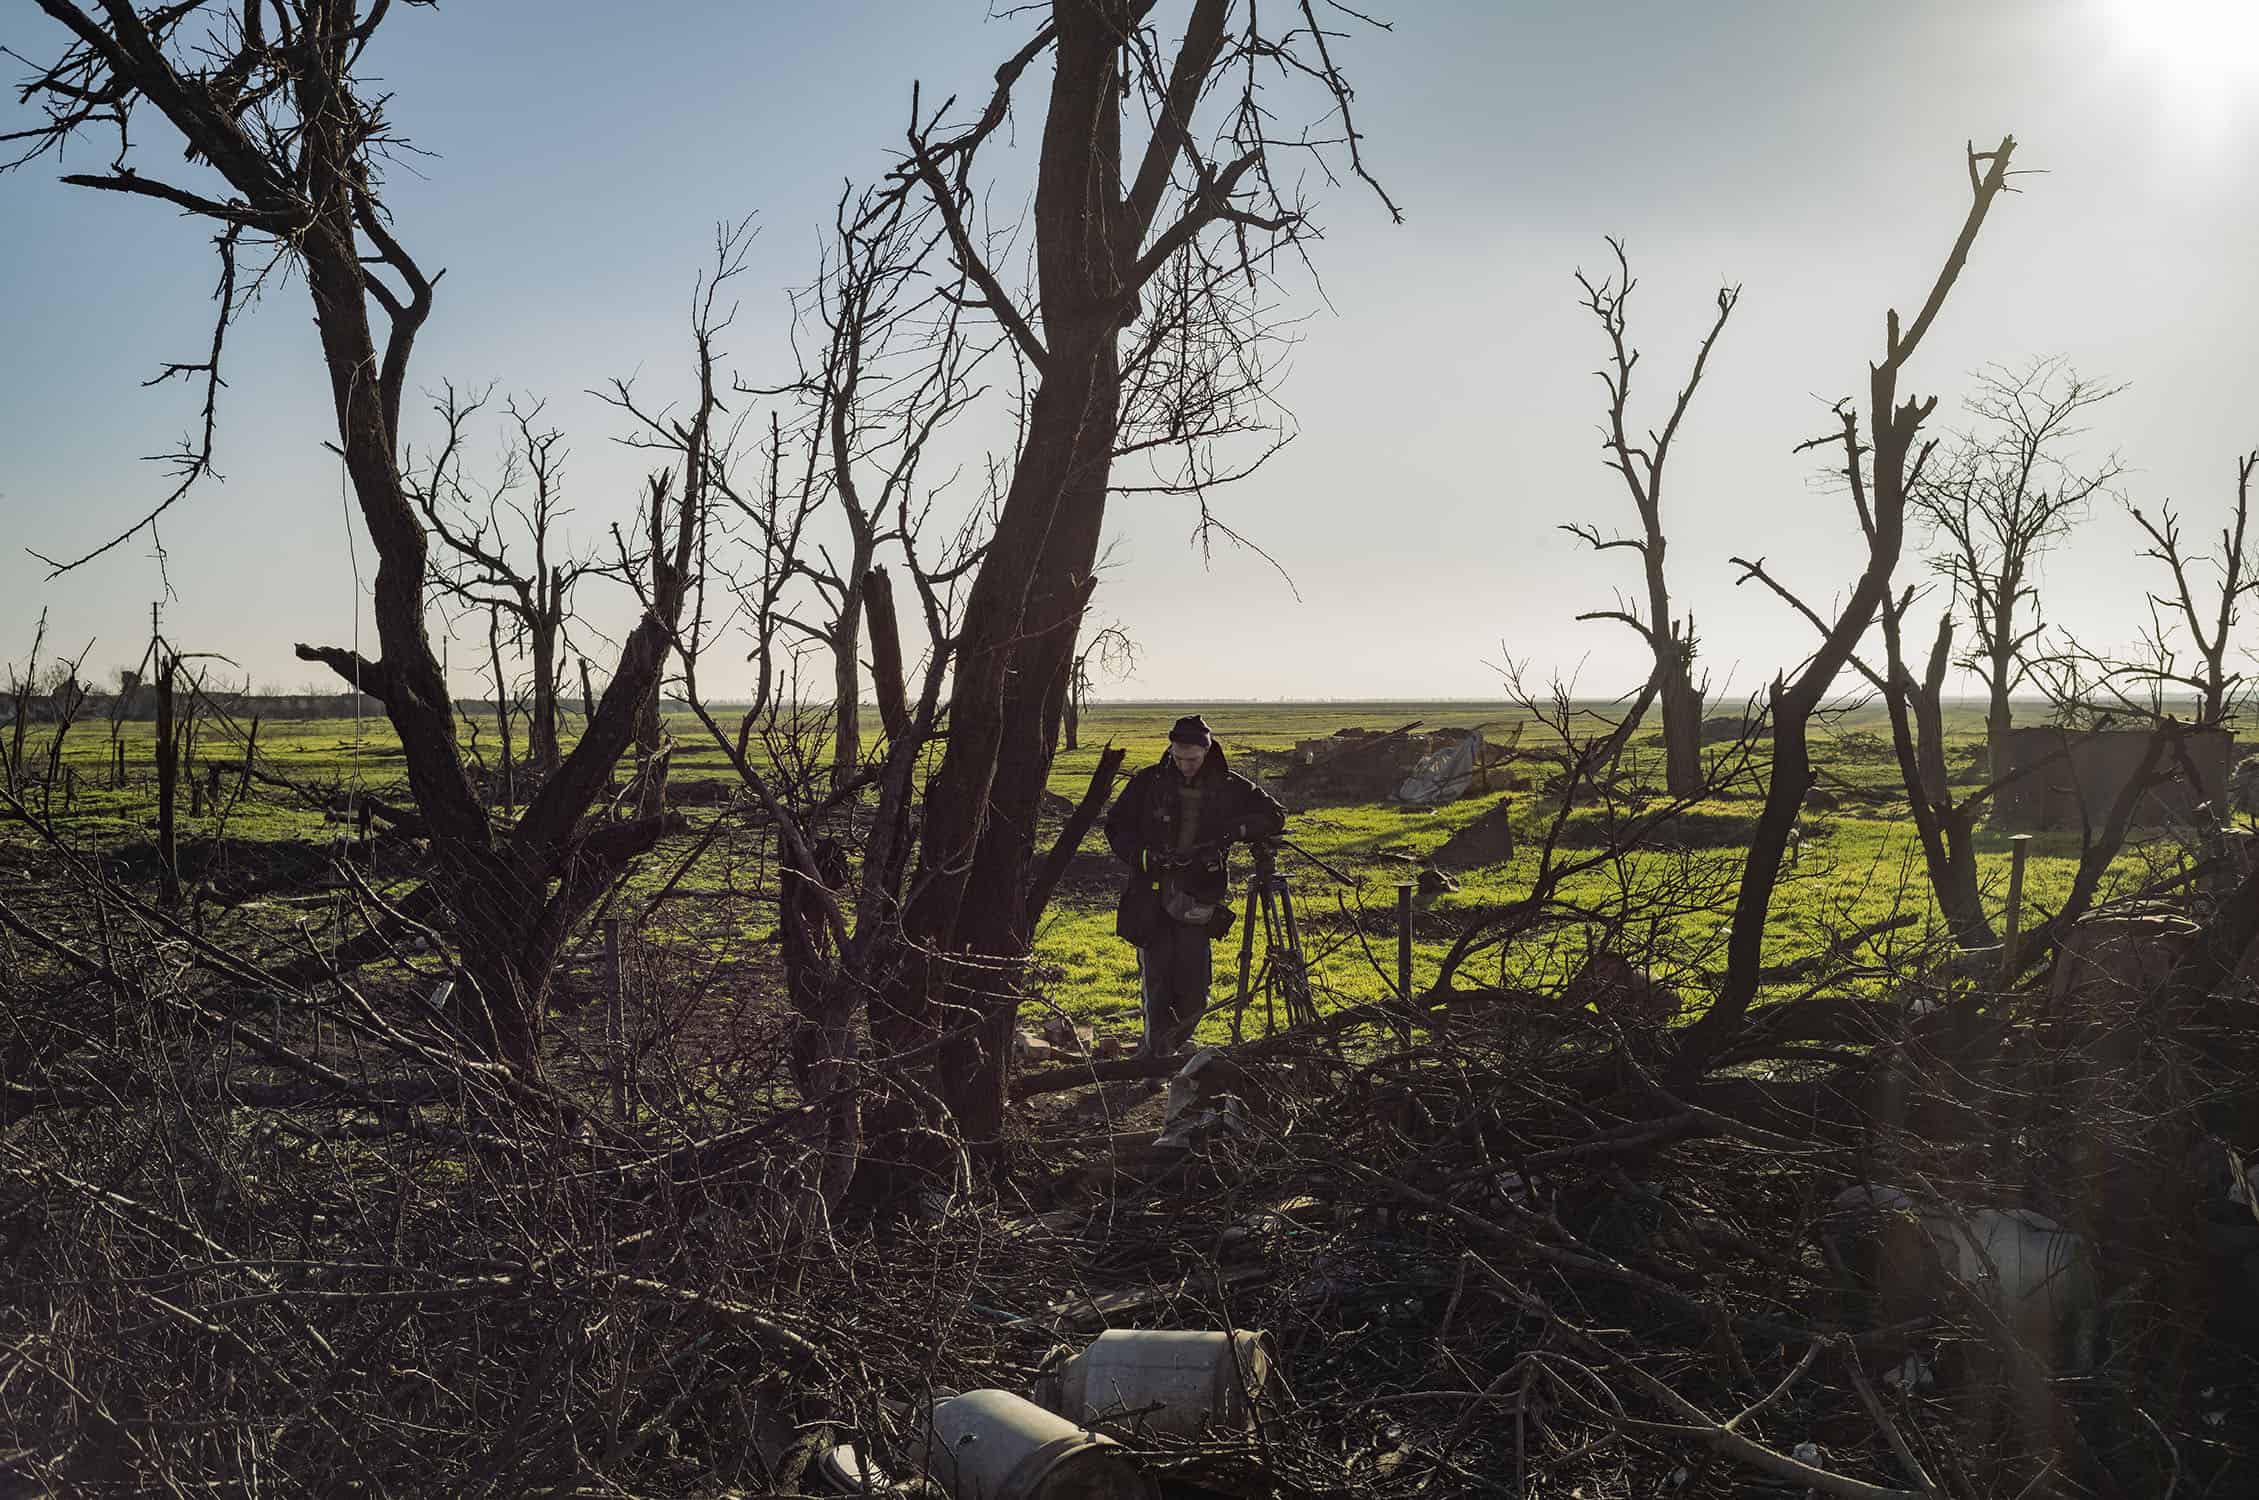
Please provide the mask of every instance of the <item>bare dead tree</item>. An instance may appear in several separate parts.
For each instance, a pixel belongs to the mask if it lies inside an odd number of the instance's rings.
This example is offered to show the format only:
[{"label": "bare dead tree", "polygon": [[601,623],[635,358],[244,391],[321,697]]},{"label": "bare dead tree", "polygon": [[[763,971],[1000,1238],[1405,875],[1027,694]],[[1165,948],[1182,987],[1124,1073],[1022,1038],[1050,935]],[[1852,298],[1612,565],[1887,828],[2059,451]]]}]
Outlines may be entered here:
[{"label": "bare dead tree", "polygon": [[[716,487],[738,519],[736,550],[720,549],[711,569],[735,604],[705,632],[678,636],[679,692],[732,766],[776,840],[781,888],[778,925],[787,998],[798,1017],[790,1048],[795,1083],[806,1106],[799,1138],[806,1157],[797,1172],[802,1232],[819,1233],[853,1182],[865,1145],[864,1104],[877,1076],[898,1090],[918,1087],[886,1052],[866,1058],[858,1019],[906,960],[902,913],[919,783],[942,723],[944,686],[952,665],[961,595],[994,515],[978,507],[928,555],[911,487],[897,486],[890,526],[900,565],[914,591],[924,641],[912,698],[889,565],[876,563],[863,574],[860,591],[875,691],[886,733],[884,754],[844,785],[833,781],[836,762],[806,752],[829,737],[832,701],[805,715],[790,662],[791,637],[807,635],[789,616],[791,590],[808,575],[799,550],[813,545],[806,523],[821,506],[814,490],[782,465],[787,445],[773,425],[762,486],[755,490],[718,477]],[[752,698],[732,729],[710,708],[700,673],[709,643],[743,640],[754,669]],[[845,808],[867,804],[868,816],[843,817]]]},{"label": "bare dead tree", "polygon": [[65,744],[91,699],[80,676],[86,655],[92,650],[92,641],[75,657],[52,663],[48,673],[50,686],[45,696],[44,708],[51,727],[46,746],[40,790],[43,810],[50,809],[59,789],[68,802],[74,777],[65,767]]},{"label": "bare dead tree", "polygon": [[[1331,57],[1331,33],[1306,0],[1275,30],[1277,13],[1211,0],[1192,3],[1173,55],[1134,0],[1058,1],[1036,36],[999,67],[993,93],[970,123],[951,124],[949,103],[932,112],[916,99],[895,190],[921,192],[940,215],[952,269],[969,279],[973,303],[1003,328],[1035,374],[998,524],[966,603],[950,696],[948,745],[926,793],[918,870],[905,919],[917,951],[933,960],[910,965],[875,1017],[878,1036],[898,1050],[972,1030],[941,1048],[934,1085],[972,1139],[994,1139],[1004,1110],[1008,1039],[1018,1001],[1009,975],[1031,940],[1027,901],[1040,798],[1051,762],[1123,432],[1126,368],[1139,365],[1137,326],[1150,305],[1182,329],[1175,346],[1190,353],[1151,368],[1194,376],[1231,367],[1224,348],[1244,338],[1252,291],[1269,266],[1307,237],[1307,210],[1280,190],[1275,173],[1283,154],[1323,157],[1320,139],[1280,135],[1275,96],[1257,93],[1260,76],[1307,80],[1319,88],[1350,171],[1365,178],[1347,84]],[[975,173],[1029,66],[1047,52],[1052,63],[1036,169],[1032,229],[1033,286],[1013,291],[974,220],[984,196]],[[1124,112],[1148,127],[1143,147],[1124,146]],[[1203,103],[1223,116],[1212,133],[1201,130]],[[1205,488],[1204,468],[1179,477],[1185,489]]]},{"label": "bare dead tree", "polygon": [[[2139,507],[2128,505],[2129,512],[2152,542],[2142,555],[2162,563],[2170,574],[2170,594],[2149,594],[2153,664],[2120,667],[2115,675],[2163,688],[2169,685],[2187,688],[2197,696],[2196,722],[2208,726],[2225,725],[2240,701],[2244,674],[2228,669],[2232,633],[2243,596],[2259,585],[2247,539],[2251,482],[2259,466],[2259,451],[2238,457],[2235,498],[2231,514],[2218,535],[2217,551],[2194,554],[2182,550],[2179,518],[2167,502],[2154,522]],[[2171,640],[2184,629],[2197,659],[2195,666],[2182,666]],[[2201,565],[2218,574],[2209,590],[2190,576]]]},{"label": "bare dead tree", "polygon": [[[431,313],[436,282],[396,233],[383,204],[384,168],[401,144],[361,69],[367,46],[393,9],[385,0],[293,0],[235,8],[193,3],[141,13],[125,0],[40,0],[40,9],[69,34],[59,56],[22,89],[44,118],[9,138],[22,144],[18,167],[86,134],[115,132],[116,150],[106,171],[66,176],[70,184],[159,200],[216,225],[223,270],[209,361],[166,371],[203,376],[207,393],[202,452],[190,455],[188,477],[136,526],[79,563],[151,525],[207,467],[224,334],[246,299],[235,272],[244,250],[304,276],[330,381],[342,462],[375,548],[374,609],[379,655],[323,645],[297,648],[382,703],[403,748],[405,769],[434,858],[434,880],[462,950],[464,1021],[492,1053],[527,1073],[537,1068],[550,970],[573,923],[619,871],[665,832],[664,818],[594,823],[585,818],[631,736],[634,717],[655,688],[689,584],[688,570],[706,491],[706,434],[715,408],[712,339],[723,324],[712,302],[723,271],[703,280],[693,329],[699,393],[683,425],[693,439],[647,609],[623,643],[610,685],[588,730],[506,833],[495,828],[472,790],[456,740],[454,707],[425,628],[430,538],[402,473],[401,400],[416,339]],[[217,195],[138,170],[135,127],[155,116],[225,185]]]},{"label": "bare dead tree", "polygon": [[[1880,611],[1886,663],[1879,673],[1855,656],[1851,664],[1873,684],[1889,712],[1894,747],[1931,890],[1955,944],[1964,949],[1986,948],[1999,941],[1984,905],[1975,830],[1997,795],[2014,780],[2071,765],[2073,746],[2067,729],[2056,748],[2037,761],[2011,765],[2003,753],[1991,757],[1986,782],[1964,793],[1956,793],[1946,760],[1943,691],[1954,635],[1952,614],[1943,612],[1919,679],[1911,672],[1904,644],[1905,621],[1916,595],[1911,585],[1897,599],[1885,601]],[[2018,972],[2042,958],[2095,905],[2105,876],[2129,840],[2140,801],[2173,771],[2173,753],[2186,727],[2161,718],[2152,720],[2142,758],[2107,809],[2080,804],[2080,860],[2067,898],[2045,918],[2025,924],[2007,966]],[[2064,680],[2036,661],[2032,671],[2053,690]],[[2058,705],[2059,718],[2084,717],[2075,705]]]},{"label": "bare dead tree", "polygon": [[1063,716],[1064,748],[1071,752],[1079,749],[1079,722],[1086,708],[1096,672],[1118,678],[1135,671],[1138,648],[1118,621],[1113,621],[1086,640],[1074,659]]},{"label": "bare dead tree", "polygon": [[[1886,650],[1885,674],[1879,684],[1891,719],[1894,746],[1932,888],[1949,929],[1962,948],[1987,947],[1995,937],[1982,903],[1974,836],[1979,814],[1999,784],[1997,780],[1972,796],[1956,799],[1945,759],[1942,692],[1954,638],[1951,612],[1941,613],[1937,633],[1918,682],[1909,670],[1903,644],[1903,622],[1914,597],[1911,587],[1896,600],[1884,600],[1882,621]],[[1994,777],[2005,777],[2004,753],[1996,749],[1989,762]]]},{"label": "bare dead tree", "polygon": [[[1956,797],[1946,759],[1943,687],[1952,656],[1953,616],[1942,611],[1932,646],[1918,680],[1909,668],[1904,639],[1906,620],[1917,597],[1911,584],[1896,598],[1885,597],[1878,609],[1886,655],[1879,671],[1853,650],[1847,663],[1874,688],[1889,714],[1893,746],[1932,893],[1956,943],[1966,950],[1990,945],[1995,937],[1982,901],[1975,836],[1979,815],[2011,775],[2003,768],[1991,782],[1966,797]],[[1829,622],[1767,578],[1767,582],[1825,636]]]},{"label": "bare dead tree", "polygon": [[8,663],[9,680],[7,694],[10,710],[4,769],[6,787],[13,795],[22,796],[25,789],[25,742],[39,678],[39,655],[44,646],[47,627],[47,610],[42,608],[30,652],[20,672],[14,662]]},{"label": "bare dead tree", "polygon": [[812,618],[790,609],[779,617],[794,633],[829,652],[832,671],[831,784],[843,787],[862,770],[860,711],[865,580],[886,549],[902,539],[894,524],[906,497],[930,505],[931,489],[921,495],[921,473],[940,433],[984,392],[972,380],[988,357],[1014,348],[1001,332],[974,345],[965,313],[966,279],[932,281],[928,266],[942,234],[931,206],[905,193],[844,192],[835,207],[832,234],[813,284],[795,297],[796,333],[812,332],[817,346],[793,383],[755,393],[793,396],[799,412],[790,430],[775,429],[799,451],[794,474],[807,503],[790,508],[793,523],[846,532],[840,550],[813,533],[784,537],[784,550],[816,597]]},{"label": "bare dead tree", "polygon": [[[1637,536],[1605,535],[1591,523],[1568,523],[1561,528],[1602,552],[1624,547],[1638,554],[1644,576],[1646,607],[1644,618],[1636,606],[1584,612],[1579,620],[1614,620],[1631,627],[1649,649],[1654,663],[1650,676],[1662,711],[1667,787],[1673,796],[1684,796],[1705,782],[1700,753],[1704,687],[1695,681],[1692,666],[1698,647],[1692,615],[1680,620],[1672,615],[1665,561],[1667,544],[1662,515],[1665,468],[1669,453],[1716,342],[1739,299],[1739,286],[1721,287],[1716,298],[1717,316],[1698,348],[1685,382],[1661,431],[1650,428],[1644,441],[1635,441],[1626,422],[1632,379],[1641,352],[1627,344],[1627,303],[1636,286],[1621,239],[1608,238],[1617,270],[1596,283],[1579,270],[1576,274],[1586,307],[1600,324],[1610,346],[1610,364],[1596,372],[1608,395],[1608,416],[1601,436],[1609,467],[1621,475],[1641,527]],[[1620,729],[1619,744],[1636,730],[1641,715],[1632,715]]]},{"label": "bare dead tree", "polygon": [[[465,430],[487,398],[462,398],[450,383],[433,409],[444,434],[425,465],[405,464],[411,494],[444,555],[434,560],[434,585],[451,600],[507,618],[511,640],[530,664],[525,761],[535,778],[553,774],[559,763],[559,703],[573,592],[583,577],[603,570],[590,558],[573,555],[563,536],[563,433],[541,425],[545,402],[509,400],[503,410],[513,434],[500,476],[481,494],[474,494],[463,473]],[[531,560],[514,559],[511,521]]]},{"label": "bare dead tree", "polygon": [[1971,625],[1971,640],[1954,664],[1976,672],[1988,690],[1987,741],[1994,773],[2005,770],[2001,749],[2012,722],[2010,695],[2030,676],[2028,649],[2046,627],[2035,580],[2036,563],[2120,474],[2115,459],[2090,469],[2073,469],[2061,449],[2080,434],[2083,415],[2121,390],[2085,380],[2057,358],[2014,367],[1992,366],[1977,374],[1978,389],[1966,404],[1973,423],[1927,465],[1909,503],[1937,540],[1930,564],[1949,581],[1955,602]]},{"label": "bare dead tree", "polygon": [[1759,987],[1766,922],[1789,836],[1813,782],[1808,736],[1810,722],[1892,593],[1892,577],[1902,552],[1909,493],[1935,443],[1914,446],[1936,400],[1898,397],[1898,377],[1930,328],[1957,280],[1994,201],[2005,188],[2015,140],[2006,136],[1989,152],[1967,151],[1967,172],[1972,198],[1955,241],[1913,321],[1903,327],[1895,309],[1887,315],[1883,358],[1870,367],[1869,441],[1861,443],[1857,410],[1848,400],[1837,404],[1838,432],[1801,445],[1805,449],[1840,443],[1845,476],[1867,549],[1867,563],[1833,621],[1824,620],[1773,579],[1760,559],[1735,558],[1744,582],[1756,579],[1787,599],[1822,631],[1822,645],[1790,676],[1776,677],[1769,694],[1773,754],[1766,799],[1747,852],[1729,940],[1726,969],[1718,994],[1706,1014],[1686,1030],[1680,1065],[1696,1068],[1719,1051],[1742,1025]]}]

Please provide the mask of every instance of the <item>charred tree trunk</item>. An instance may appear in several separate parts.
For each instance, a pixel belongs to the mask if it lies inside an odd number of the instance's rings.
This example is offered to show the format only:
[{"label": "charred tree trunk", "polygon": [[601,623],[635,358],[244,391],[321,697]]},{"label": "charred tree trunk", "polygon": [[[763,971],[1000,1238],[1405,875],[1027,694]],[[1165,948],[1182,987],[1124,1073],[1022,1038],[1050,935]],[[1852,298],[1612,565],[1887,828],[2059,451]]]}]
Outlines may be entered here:
[{"label": "charred tree trunk", "polygon": [[[1075,639],[1098,551],[1122,397],[1118,333],[1134,313],[1136,287],[1125,284],[1148,227],[1121,192],[1120,63],[1134,8],[1124,0],[1054,7],[1056,61],[1044,127],[1034,209],[1036,261],[1046,347],[1021,449],[998,523],[970,593],[959,636],[946,751],[927,792],[916,892],[904,914],[908,936],[931,953],[972,957],[979,982],[920,964],[874,1017],[890,1046],[969,1026],[973,1031],[943,1047],[936,1087],[969,1139],[994,1139],[1005,1108],[1006,1044],[1017,1006],[998,968],[1026,954],[1025,900],[1041,799],[1052,761]],[[1180,62],[1204,78],[1220,44],[1224,6],[1203,1],[1190,23]]]},{"label": "charred tree trunk", "polygon": [[1666,758],[1666,788],[1673,797],[1700,796],[1707,783],[1701,755],[1701,729],[1705,695],[1692,678],[1691,660],[1684,651],[1673,650],[1659,697]]},{"label": "charred tree trunk", "polygon": [[[853,994],[843,993],[838,982],[839,958],[821,896],[810,877],[787,860],[780,864],[781,888],[778,926],[787,998],[797,1016],[790,1047],[795,1082],[806,1099],[813,1103],[823,1083],[816,1074],[823,1063],[845,1057],[845,1031],[853,1019]],[[844,856],[836,842],[819,839],[812,848],[818,878],[825,889],[836,891],[845,888],[849,876]]]},{"label": "charred tree trunk", "polygon": [[[1704,785],[1700,756],[1701,693],[1693,681],[1694,628],[1691,617],[1683,625],[1673,617],[1664,566],[1667,544],[1660,517],[1662,475],[1659,463],[1650,465],[1645,504],[1639,508],[1645,534],[1642,549],[1649,602],[1648,616],[1659,684],[1657,700],[1661,713],[1665,755],[1666,791],[1675,798],[1701,795]],[[1721,300],[1720,327],[1731,304]],[[1698,360],[1694,380],[1698,382],[1703,361]],[[1706,358],[1710,345],[1706,341],[1702,352]]]},{"label": "charred tree trunk", "polygon": [[529,632],[529,647],[532,660],[532,700],[528,716],[526,758],[531,772],[539,778],[554,772],[560,760],[558,710],[559,687],[557,653],[560,619],[545,607],[532,620]]},{"label": "charred tree trunk", "polygon": [[850,583],[835,620],[829,644],[833,655],[834,677],[832,783],[834,790],[849,783],[860,770],[862,754],[859,718],[861,629],[863,578],[869,573],[869,559],[864,555],[850,571]]},{"label": "charred tree trunk", "polygon": [[1981,901],[1974,837],[1975,818],[1986,797],[1981,793],[1957,804],[1952,795],[1944,750],[1941,689],[1951,656],[1953,629],[1951,615],[1942,617],[1922,679],[1917,684],[1905,667],[1901,649],[1899,612],[1906,606],[1886,603],[1884,624],[1888,679],[1883,693],[1892,723],[1894,745],[1931,886],[1955,943],[1966,950],[1990,945],[1997,939]]},{"label": "charred tree trunk", "polygon": [[902,741],[912,728],[898,625],[889,573],[884,567],[874,567],[864,576],[861,593],[870,643],[874,696],[883,728],[891,744]]},{"label": "charred tree trunk", "polygon": [[[1035,396],[1027,440],[995,535],[971,594],[960,636],[947,750],[927,793],[918,890],[905,915],[910,934],[943,952],[979,956],[978,971],[993,976],[995,962],[1025,953],[1024,883],[1032,862],[1040,796],[1046,786],[1087,578],[1096,558],[1120,391],[1112,324],[1087,320],[1077,329],[1063,317],[1053,321],[1055,369]],[[978,1022],[978,1031],[945,1047],[937,1081],[943,1099],[971,1138],[992,1139],[1005,1107],[1004,1066],[1013,1008],[988,982],[937,985],[918,1020],[947,1031]]]},{"label": "charred tree trunk", "polygon": [[1998,597],[2006,600],[1988,659],[1990,668],[1986,728],[1986,764],[1988,777],[1999,777],[2009,768],[2008,744],[2013,725],[2010,692],[2016,668],[2017,638],[2014,628],[2013,604],[2022,585],[2019,577],[2003,575]]},{"label": "charred tree trunk", "polygon": [[651,815],[664,806],[663,759],[664,733],[661,712],[661,689],[655,681],[645,695],[636,717],[635,745],[637,761],[636,802],[639,814]]}]

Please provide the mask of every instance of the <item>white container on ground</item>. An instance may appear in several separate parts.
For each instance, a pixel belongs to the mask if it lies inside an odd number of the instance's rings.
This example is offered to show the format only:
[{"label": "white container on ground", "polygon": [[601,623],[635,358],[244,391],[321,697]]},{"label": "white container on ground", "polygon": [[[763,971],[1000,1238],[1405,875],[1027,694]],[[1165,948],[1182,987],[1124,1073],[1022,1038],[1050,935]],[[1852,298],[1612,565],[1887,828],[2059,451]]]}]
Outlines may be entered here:
[{"label": "white container on ground", "polygon": [[1253,1430],[1277,1360],[1267,1334],[1253,1329],[1227,1332],[1110,1330],[1043,1379],[1036,1394],[1071,1422],[1117,1421],[1147,1432],[1192,1437],[1205,1428],[1243,1432]]},{"label": "white container on ground", "polygon": [[815,1467],[832,1489],[838,1493],[852,1495],[895,1493],[897,1488],[890,1477],[877,1468],[866,1453],[852,1443],[837,1445],[818,1456]]},{"label": "white container on ground", "polygon": [[937,1401],[931,1411],[927,1470],[955,1500],[1154,1500],[1156,1491],[1128,1452],[1111,1439],[1085,1430],[1014,1393],[1000,1390],[976,1390]]}]

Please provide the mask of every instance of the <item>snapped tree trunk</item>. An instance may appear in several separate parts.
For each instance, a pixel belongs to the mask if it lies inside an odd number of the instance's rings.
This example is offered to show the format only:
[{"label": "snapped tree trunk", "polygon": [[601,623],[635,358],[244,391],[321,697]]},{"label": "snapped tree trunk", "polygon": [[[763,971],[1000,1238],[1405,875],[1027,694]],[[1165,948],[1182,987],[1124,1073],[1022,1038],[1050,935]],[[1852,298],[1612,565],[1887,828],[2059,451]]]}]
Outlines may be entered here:
[{"label": "snapped tree trunk", "polygon": [[1965,950],[1990,946],[1996,939],[1981,899],[1973,826],[1983,798],[1954,801],[1944,749],[1942,689],[1951,654],[1953,627],[1951,615],[1942,616],[1923,678],[1916,683],[1904,664],[1897,611],[1905,606],[1885,603],[1884,631],[1888,656],[1885,698],[1893,728],[1893,741],[1932,889],[1955,943]]},{"label": "snapped tree trunk", "polygon": [[861,763],[859,713],[862,598],[860,577],[845,597],[833,627],[831,643],[834,669],[834,715],[831,778],[835,789],[848,783],[857,774]]},{"label": "snapped tree trunk", "polygon": [[533,673],[533,696],[527,724],[527,763],[536,777],[545,777],[555,771],[560,759],[558,720],[558,678],[556,652],[559,624],[554,617],[544,614],[533,619],[529,634]]},{"label": "snapped tree trunk", "polygon": [[[1814,779],[1808,747],[1809,722],[1878,613],[1891,604],[1891,579],[1903,546],[1909,464],[1916,438],[1936,399],[1900,401],[1897,380],[1954,286],[1993,200],[2003,191],[2015,141],[2005,136],[1994,152],[1968,154],[1973,198],[1953,247],[1912,324],[1902,327],[1895,308],[1886,317],[1884,359],[1869,366],[1869,440],[1862,455],[1857,412],[1847,403],[1838,406],[1846,473],[1868,542],[1866,565],[1833,624],[1825,626],[1821,646],[1792,679],[1776,678],[1770,692],[1773,752],[1766,798],[1750,841],[1727,944],[1727,972],[1708,1012],[1681,1032],[1677,1074],[1682,1079],[1698,1074],[1742,1027],[1760,985],[1765,928],[1789,837]],[[1762,563],[1736,559],[1746,578],[1763,576]]]},{"label": "snapped tree trunk", "polygon": [[1682,656],[1674,658],[1665,678],[1660,701],[1666,760],[1666,788],[1673,797],[1699,796],[1707,783],[1701,755],[1701,730],[1705,696],[1691,678],[1691,666]]}]

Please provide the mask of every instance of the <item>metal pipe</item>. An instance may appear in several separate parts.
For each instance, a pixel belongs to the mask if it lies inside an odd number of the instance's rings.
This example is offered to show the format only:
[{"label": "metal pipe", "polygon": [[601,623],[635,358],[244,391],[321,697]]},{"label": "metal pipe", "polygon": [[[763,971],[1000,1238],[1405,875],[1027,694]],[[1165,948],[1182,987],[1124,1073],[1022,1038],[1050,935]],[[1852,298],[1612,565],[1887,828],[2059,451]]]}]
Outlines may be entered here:
[{"label": "metal pipe", "polygon": [[1415,882],[1405,881],[1397,884],[1398,994],[1404,1008],[1404,1014],[1398,1025],[1400,1036],[1408,1043],[1411,1033],[1410,1012],[1412,1001],[1413,948],[1413,900],[1417,888]]},{"label": "metal pipe", "polygon": [[2016,834],[2011,837],[2011,872],[2005,917],[2000,982],[2000,988],[2007,989],[2015,975],[2015,956],[2020,934],[2020,919],[2025,865],[2032,834]]}]

